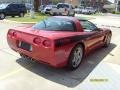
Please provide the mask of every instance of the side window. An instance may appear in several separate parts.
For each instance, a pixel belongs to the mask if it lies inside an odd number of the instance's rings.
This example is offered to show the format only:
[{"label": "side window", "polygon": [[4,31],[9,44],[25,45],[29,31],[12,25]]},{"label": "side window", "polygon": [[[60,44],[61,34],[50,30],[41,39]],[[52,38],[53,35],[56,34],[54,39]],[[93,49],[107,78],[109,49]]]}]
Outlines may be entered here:
[{"label": "side window", "polygon": [[63,5],[62,4],[58,4],[57,8],[58,7],[59,8],[63,8]]},{"label": "side window", "polygon": [[69,22],[64,22],[64,20],[62,26],[63,30],[66,30],[75,31],[75,27],[73,23],[68,21]]},{"label": "side window", "polygon": [[65,4],[64,3],[64,8],[69,8],[69,5]]},{"label": "side window", "polygon": [[82,20],[80,21],[82,28],[85,30],[83,31],[89,32],[94,31],[97,27],[92,23],[86,20]]},{"label": "side window", "polygon": [[11,4],[10,7],[13,11],[13,9],[18,9],[18,6],[14,4]]}]

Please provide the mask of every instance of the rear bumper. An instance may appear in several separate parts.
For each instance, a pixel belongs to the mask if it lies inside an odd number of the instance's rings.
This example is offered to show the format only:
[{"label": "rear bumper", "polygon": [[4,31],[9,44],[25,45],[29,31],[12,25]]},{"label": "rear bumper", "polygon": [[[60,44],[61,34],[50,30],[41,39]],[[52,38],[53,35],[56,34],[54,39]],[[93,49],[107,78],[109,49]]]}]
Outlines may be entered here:
[{"label": "rear bumper", "polygon": [[20,48],[18,46],[18,42],[19,44],[18,39],[7,36],[7,40],[8,44],[10,47],[12,49],[20,54],[25,55],[28,57],[32,58],[34,60],[38,61],[38,62],[46,64],[56,68],[60,68],[65,66],[66,65],[66,61],[67,61],[64,55],[64,52],[63,55],[58,53],[60,52],[59,51],[55,51],[54,48],[44,48],[40,46],[38,46],[31,44],[32,46],[32,51],[31,52]]}]

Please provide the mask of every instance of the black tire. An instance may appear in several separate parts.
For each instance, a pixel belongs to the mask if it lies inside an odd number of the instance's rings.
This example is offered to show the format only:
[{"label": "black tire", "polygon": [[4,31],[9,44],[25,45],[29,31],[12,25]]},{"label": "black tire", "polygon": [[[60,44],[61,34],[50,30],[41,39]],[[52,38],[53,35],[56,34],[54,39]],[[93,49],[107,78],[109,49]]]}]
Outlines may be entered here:
[{"label": "black tire", "polygon": [[20,12],[19,15],[19,17],[24,17],[24,13],[22,12]]},{"label": "black tire", "polygon": [[74,14],[71,16],[74,17],[75,15],[75,11]]},{"label": "black tire", "polygon": [[0,19],[2,20],[6,18],[4,17],[6,17],[4,13],[0,13]]},{"label": "black tire", "polygon": [[104,42],[105,42],[104,47],[108,47],[110,45],[111,37],[113,35],[109,34],[107,35],[106,36]]},{"label": "black tire", "polygon": [[83,50],[83,46],[81,45],[77,45],[72,51],[69,58],[68,63],[68,65],[67,65],[70,70],[74,70],[78,68],[82,60],[84,51]]},{"label": "black tire", "polygon": [[50,13],[51,16],[55,16],[55,13]]},{"label": "black tire", "polygon": [[62,13],[59,13],[59,16],[62,16]]},{"label": "black tire", "polygon": [[13,19],[15,16],[12,16]]}]

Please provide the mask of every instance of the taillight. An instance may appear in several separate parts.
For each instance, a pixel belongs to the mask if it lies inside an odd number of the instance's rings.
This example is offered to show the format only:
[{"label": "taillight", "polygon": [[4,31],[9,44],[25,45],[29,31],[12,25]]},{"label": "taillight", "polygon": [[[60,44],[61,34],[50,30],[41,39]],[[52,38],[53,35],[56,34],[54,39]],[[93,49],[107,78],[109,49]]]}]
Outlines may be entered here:
[{"label": "taillight", "polygon": [[17,32],[13,30],[9,30],[8,32],[8,36],[9,35],[13,37],[16,37],[17,36]]},{"label": "taillight", "polygon": [[34,38],[33,42],[36,44],[40,45],[42,41],[40,37],[35,37],[37,38]]},{"label": "taillight", "polygon": [[52,44],[51,40],[47,39],[48,38],[41,37],[37,36],[39,37],[34,38],[33,43],[35,43],[37,45],[41,45],[45,47],[49,47],[53,45]]},{"label": "taillight", "polygon": [[49,40],[44,40],[42,44],[44,45],[42,46],[49,47],[52,45],[52,42]]}]

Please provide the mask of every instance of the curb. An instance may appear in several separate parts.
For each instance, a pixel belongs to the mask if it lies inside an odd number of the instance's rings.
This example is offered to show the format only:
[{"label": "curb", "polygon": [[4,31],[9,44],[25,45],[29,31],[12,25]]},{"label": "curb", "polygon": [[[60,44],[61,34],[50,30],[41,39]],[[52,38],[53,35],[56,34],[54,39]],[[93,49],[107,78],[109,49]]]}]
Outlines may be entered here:
[{"label": "curb", "polygon": [[120,28],[120,27],[115,26],[105,25],[100,25],[102,26],[109,27],[116,28]]},{"label": "curb", "polygon": [[[119,51],[120,45],[120,41],[119,44],[115,47],[117,48],[115,48],[110,52],[107,57],[103,58],[106,60],[107,59],[109,59],[109,55],[110,53],[113,54],[114,54]],[[103,60],[103,61],[104,61],[105,60]]]}]

